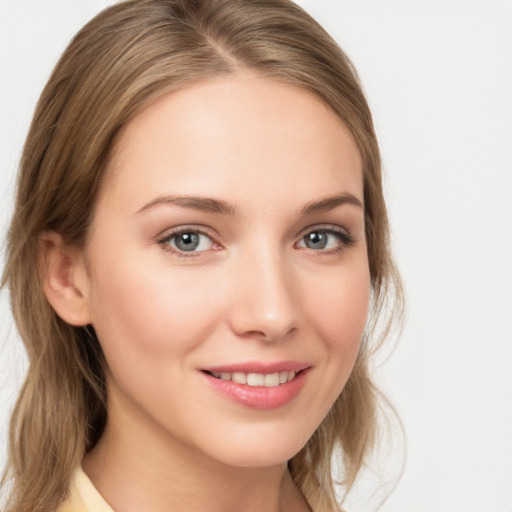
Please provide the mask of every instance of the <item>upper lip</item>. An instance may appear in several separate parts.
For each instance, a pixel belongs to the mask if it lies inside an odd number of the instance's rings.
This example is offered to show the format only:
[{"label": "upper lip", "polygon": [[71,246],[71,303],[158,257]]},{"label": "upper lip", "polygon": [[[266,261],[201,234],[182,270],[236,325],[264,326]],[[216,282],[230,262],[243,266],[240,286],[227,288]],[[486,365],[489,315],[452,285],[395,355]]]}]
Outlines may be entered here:
[{"label": "upper lip", "polygon": [[243,373],[251,373],[268,374],[277,373],[283,371],[294,371],[297,373],[302,370],[308,368],[312,365],[304,362],[292,361],[282,361],[270,363],[252,361],[250,362],[244,362],[201,368],[202,371],[214,373],[234,373],[238,372]]}]

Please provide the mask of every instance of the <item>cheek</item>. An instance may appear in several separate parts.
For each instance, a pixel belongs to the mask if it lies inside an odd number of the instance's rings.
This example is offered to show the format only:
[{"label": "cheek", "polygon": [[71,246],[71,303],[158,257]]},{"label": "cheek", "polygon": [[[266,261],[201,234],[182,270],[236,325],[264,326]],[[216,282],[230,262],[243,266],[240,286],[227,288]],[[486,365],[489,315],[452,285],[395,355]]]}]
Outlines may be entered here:
[{"label": "cheek", "polygon": [[317,331],[323,343],[324,355],[327,359],[325,367],[325,378],[333,384],[329,389],[324,390],[326,403],[332,403],[342,390],[352,370],[356,360],[366,325],[370,298],[370,279],[368,267],[365,260],[361,259],[361,264],[339,269],[331,279],[324,281],[324,286],[313,293],[309,293],[309,299],[307,307],[310,317],[310,323],[314,324]]},{"label": "cheek", "polygon": [[95,286],[91,299],[93,323],[106,355],[124,353],[127,357],[131,352],[134,357],[158,359],[167,355],[176,355],[191,351],[207,336],[220,313],[218,302],[213,294],[214,287],[207,284],[200,287],[203,293],[197,293],[198,287],[202,282],[200,273],[172,272],[169,268],[154,266],[127,257],[121,262],[105,262],[97,267],[97,273],[94,277]]},{"label": "cheek", "polygon": [[340,277],[331,280],[322,290],[318,290],[311,297],[310,311],[315,311],[315,322],[324,339],[333,350],[353,347],[357,349],[363,334],[367,319],[370,296],[370,281],[367,266],[362,265],[358,268],[352,269],[348,272],[342,272]]}]

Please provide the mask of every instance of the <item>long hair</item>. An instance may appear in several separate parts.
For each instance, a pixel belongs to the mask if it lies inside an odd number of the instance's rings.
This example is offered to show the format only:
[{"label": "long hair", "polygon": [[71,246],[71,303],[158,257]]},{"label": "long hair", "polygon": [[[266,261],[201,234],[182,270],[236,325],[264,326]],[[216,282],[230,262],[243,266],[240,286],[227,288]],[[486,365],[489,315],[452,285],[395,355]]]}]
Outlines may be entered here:
[{"label": "long hair", "polygon": [[161,95],[214,75],[228,75],[244,69],[309,90],[322,100],[351,131],[363,159],[365,223],[372,291],[370,318],[354,370],[332,409],[304,448],[289,461],[290,473],[314,510],[337,510],[331,455],[340,446],[344,489],[349,490],[376,440],[379,393],[372,382],[368,361],[402,308],[401,283],[390,253],[388,220],[383,196],[380,155],[369,108],[352,63],[333,40],[306,12],[288,0],[129,0],[103,10],[74,37],[55,68],[39,100],[21,158],[14,215],[8,235],[6,264],[2,283],[10,288],[13,315],[28,355],[28,373],[11,418],[8,463],[3,480],[11,489],[7,512],[54,511],[66,495],[71,472],[102,435],[107,419],[104,357],[93,329],[73,327],[62,321],[51,308],[43,292],[39,252],[40,234],[48,229],[59,233],[67,244],[84,247],[99,190],[118,134],[138,112]]}]

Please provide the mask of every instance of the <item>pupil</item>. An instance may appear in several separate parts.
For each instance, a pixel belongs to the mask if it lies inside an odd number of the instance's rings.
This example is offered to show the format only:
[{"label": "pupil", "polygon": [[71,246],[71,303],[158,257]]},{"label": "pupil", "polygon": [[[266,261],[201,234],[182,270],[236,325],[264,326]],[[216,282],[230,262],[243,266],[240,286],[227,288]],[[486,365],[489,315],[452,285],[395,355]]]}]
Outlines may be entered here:
[{"label": "pupil", "polygon": [[327,241],[327,237],[325,233],[319,232],[313,232],[306,236],[306,244],[309,248],[316,249],[322,249],[326,247]]},{"label": "pupil", "polygon": [[198,247],[199,243],[199,235],[196,233],[183,233],[177,237],[176,241],[176,245],[180,250],[187,251],[193,251]]}]

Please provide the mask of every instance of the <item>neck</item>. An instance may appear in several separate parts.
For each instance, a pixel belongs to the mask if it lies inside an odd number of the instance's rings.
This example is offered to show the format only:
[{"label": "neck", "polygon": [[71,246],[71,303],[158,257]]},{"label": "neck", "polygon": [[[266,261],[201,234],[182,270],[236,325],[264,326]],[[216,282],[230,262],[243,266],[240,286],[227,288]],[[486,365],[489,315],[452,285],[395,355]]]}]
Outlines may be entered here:
[{"label": "neck", "polygon": [[286,462],[270,467],[234,467],[213,459],[196,448],[186,444],[147,422],[142,415],[128,409],[125,402],[122,406],[109,398],[109,419],[107,427],[97,446],[83,459],[82,467],[100,493],[113,509],[119,512],[133,512],[143,510],[147,512],[158,512],[180,510],[210,512],[243,510],[247,512],[277,512],[308,511],[309,507],[291,478]]}]

